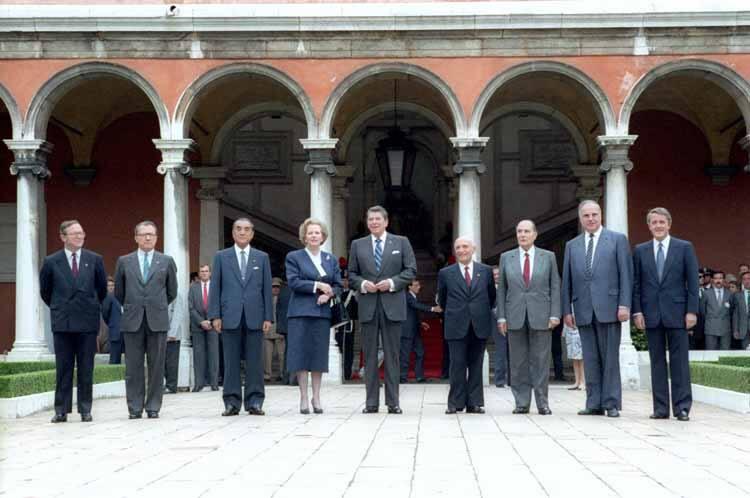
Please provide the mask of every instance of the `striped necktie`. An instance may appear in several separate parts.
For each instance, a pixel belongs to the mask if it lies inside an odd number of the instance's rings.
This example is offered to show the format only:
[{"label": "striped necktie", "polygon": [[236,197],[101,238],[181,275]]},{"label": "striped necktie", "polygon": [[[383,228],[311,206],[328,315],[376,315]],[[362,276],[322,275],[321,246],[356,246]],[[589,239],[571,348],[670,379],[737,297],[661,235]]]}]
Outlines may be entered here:
[{"label": "striped necktie", "polygon": [[375,240],[374,260],[375,258],[376,271],[380,272],[382,260],[382,254],[383,252],[381,244],[383,242],[379,238]]}]

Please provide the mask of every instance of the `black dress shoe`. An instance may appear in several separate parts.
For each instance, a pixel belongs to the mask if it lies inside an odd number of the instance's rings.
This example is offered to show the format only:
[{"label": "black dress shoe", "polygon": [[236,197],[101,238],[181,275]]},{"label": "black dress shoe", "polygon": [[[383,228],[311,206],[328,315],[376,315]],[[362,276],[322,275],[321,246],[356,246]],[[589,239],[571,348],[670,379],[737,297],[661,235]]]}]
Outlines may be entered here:
[{"label": "black dress shoe", "polygon": [[465,409],[467,413],[476,414],[484,414],[485,412],[484,408],[480,406],[469,406]]},{"label": "black dress shoe", "polygon": [[211,391],[218,391],[219,389],[219,387],[217,386],[211,386]]},{"label": "black dress shoe", "polygon": [[203,386],[195,386],[192,390],[193,393],[199,392],[205,387]]},{"label": "black dress shoe", "polygon": [[135,413],[131,412],[130,414],[129,412],[129,418],[130,420],[137,419],[141,419],[142,417],[142,413]]},{"label": "black dress shoe", "polygon": [[309,408],[300,408],[300,414],[307,415],[311,414]]},{"label": "black dress shoe", "polygon": [[611,408],[606,410],[606,416],[612,418],[618,418],[620,415],[619,410],[616,408]]},{"label": "black dress shoe", "polygon": [[406,379],[400,379],[399,382],[401,384],[408,384],[408,380]]},{"label": "black dress shoe", "polygon": [[505,388],[505,384],[501,383],[499,384],[495,384],[495,387],[498,388]]},{"label": "black dress shoe", "polygon": [[247,409],[247,411],[249,415],[259,416],[263,416],[266,414],[265,413],[261,408],[257,407],[251,407]]},{"label": "black dress shoe", "polygon": [[365,407],[362,411],[363,414],[367,414],[378,413],[379,409],[378,407]]},{"label": "black dress shoe", "polygon": [[239,415],[239,409],[235,407],[226,407],[226,409],[222,412],[222,416],[235,416]]},{"label": "black dress shoe", "polygon": [[511,412],[514,414],[528,414],[529,412],[529,408],[527,407],[517,407]]},{"label": "black dress shoe", "polygon": [[399,406],[389,406],[388,409],[388,413],[391,414],[402,414],[403,412]]},{"label": "black dress shoe", "polygon": [[418,383],[424,383],[426,382],[426,378],[419,378],[415,381]]},{"label": "black dress shoe", "polygon": [[605,413],[603,409],[591,409],[585,408],[587,409],[579,410],[578,415],[590,416],[597,415],[604,415],[604,412]]},{"label": "black dress shoe", "polygon": [[539,415],[551,415],[552,413],[550,408],[548,407],[543,407],[538,410]]},{"label": "black dress shoe", "polygon": [[687,410],[681,410],[676,416],[677,419],[684,422],[689,421],[689,416]]},{"label": "black dress shoe", "polygon": [[93,420],[92,415],[89,413],[81,413],[81,421],[84,422],[92,422]]},{"label": "black dress shoe", "polygon": [[654,413],[649,416],[650,419],[667,419],[669,418],[668,415],[658,414]]},{"label": "black dress shoe", "polygon": [[59,423],[66,422],[67,420],[67,415],[63,414],[56,414],[51,418],[51,423]]},{"label": "black dress shoe", "polygon": [[150,419],[154,419],[159,418],[159,414],[158,411],[147,411],[147,417]]},{"label": "black dress shoe", "polygon": [[456,408],[455,408],[450,407],[445,410],[445,414],[449,415],[453,414],[456,414],[457,412]]},{"label": "black dress shoe", "polygon": [[316,414],[323,414],[323,412],[324,412],[322,408],[313,406],[313,413]]}]

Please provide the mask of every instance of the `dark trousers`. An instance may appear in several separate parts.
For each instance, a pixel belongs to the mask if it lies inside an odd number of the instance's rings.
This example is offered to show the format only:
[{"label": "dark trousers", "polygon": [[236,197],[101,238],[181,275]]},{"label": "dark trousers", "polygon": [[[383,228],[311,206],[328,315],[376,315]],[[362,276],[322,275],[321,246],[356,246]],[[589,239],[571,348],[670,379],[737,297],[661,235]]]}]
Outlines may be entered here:
[{"label": "dark trousers", "polygon": [[109,364],[121,364],[123,348],[123,339],[115,341],[110,341],[110,355]]},{"label": "dark trousers", "polygon": [[219,334],[214,330],[206,331],[202,330],[192,332],[192,338],[194,369],[194,381],[195,387],[199,389],[205,386],[218,387],[219,358]]},{"label": "dark trousers", "polygon": [[549,361],[551,349],[551,330],[535,330],[530,328],[527,320],[523,328],[509,331],[509,344],[511,355],[511,374],[514,380],[511,387],[517,408],[529,408],[531,401],[531,394],[533,390],[537,408],[541,410],[549,407],[548,396]]},{"label": "dark trousers", "polygon": [[705,349],[710,351],[711,350],[729,350],[731,342],[732,336],[731,334],[721,336],[711,335],[705,334]]},{"label": "dark trousers", "polygon": [[222,334],[217,334],[219,341],[219,356],[218,379],[218,384],[223,386],[224,372],[224,345],[223,347],[224,342]]},{"label": "dark trousers", "polygon": [[477,407],[484,406],[482,379],[482,370],[486,340],[476,336],[472,325],[463,339],[447,340],[450,351],[450,385],[448,399],[448,409],[462,410],[468,406]]},{"label": "dark trousers", "polygon": [[401,326],[401,322],[394,322],[387,319],[380,303],[378,303],[373,320],[361,323],[365,365],[366,407],[375,408],[379,406],[380,385],[378,363],[378,342],[379,336],[382,343],[384,355],[385,385],[385,402],[388,407],[399,407],[399,380],[400,368],[399,361]]},{"label": "dark trousers", "polygon": [[425,378],[424,369],[424,356],[425,352],[421,334],[418,330],[413,336],[401,337],[400,342],[400,380],[405,383],[408,379],[408,375],[411,351],[415,352],[415,367],[414,367],[416,379],[420,380]]},{"label": "dark trousers", "polygon": [[551,341],[551,352],[552,356],[555,380],[564,380],[562,349],[562,335],[563,325],[562,322],[552,330]]},{"label": "dark trousers", "polygon": [[[649,351],[652,389],[652,397],[654,414],[669,416],[669,378],[671,378],[671,393],[673,414],[677,414],[683,410],[690,411],[692,403],[692,396],[689,365],[689,341],[687,331],[683,328],[678,329],[659,327],[646,330]],[[668,347],[669,354],[669,373],[668,375],[666,353]]]},{"label": "dark trousers", "polygon": [[[143,410],[159,412],[162,404],[163,390],[163,384],[166,356],[166,331],[151,331],[144,316],[140,329],[135,332],[122,332],[125,344],[126,386],[126,396],[128,409],[131,414],[141,414]],[[144,357],[146,361],[148,374],[144,376]]]},{"label": "dark trousers", "polygon": [[497,386],[509,384],[509,378],[508,363],[509,356],[508,345],[508,341],[507,337],[501,334],[495,326],[492,334],[495,346],[495,349],[493,357],[494,363],[494,384]]},{"label": "dark trousers", "polygon": [[56,375],[55,399],[54,404],[56,413],[62,415],[72,412],[72,393],[74,368],[77,368],[77,400],[78,412],[82,414],[91,414],[93,394],[93,377],[94,359],[96,352],[96,332],[81,333],[71,332],[56,332],[53,334],[55,353]]},{"label": "dark trousers", "polygon": [[583,355],[587,395],[586,408],[595,410],[616,408],[621,410],[622,402],[622,392],[619,359],[619,350],[621,338],[621,322],[601,323],[594,317],[591,324],[579,327]]},{"label": "dark trousers", "polygon": [[352,375],[352,371],[354,347],[354,330],[348,333],[344,331],[345,327],[344,326],[337,328],[335,335],[335,339],[339,350],[342,355],[343,361],[343,372],[345,380],[350,380]]},{"label": "dark trousers", "polygon": [[449,345],[447,341],[443,335],[443,351],[441,367],[441,378],[449,378],[450,364],[450,352]]},{"label": "dark trousers", "polygon": [[[233,408],[240,410],[244,404],[245,411],[251,408],[262,408],[265,397],[263,362],[263,334],[261,330],[248,329],[243,315],[240,322],[240,328],[222,331],[223,340],[224,368],[223,400],[226,408]],[[241,363],[244,359],[245,364],[244,387],[244,396],[241,374]]]},{"label": "dark trousers", "polygon": [[164,376],[165,380],[165,387],[171,391],[176,391],[178,387],[179,358],[181,341],[178,340],[174,341],[167,341],[165,357],[165,372]]}]

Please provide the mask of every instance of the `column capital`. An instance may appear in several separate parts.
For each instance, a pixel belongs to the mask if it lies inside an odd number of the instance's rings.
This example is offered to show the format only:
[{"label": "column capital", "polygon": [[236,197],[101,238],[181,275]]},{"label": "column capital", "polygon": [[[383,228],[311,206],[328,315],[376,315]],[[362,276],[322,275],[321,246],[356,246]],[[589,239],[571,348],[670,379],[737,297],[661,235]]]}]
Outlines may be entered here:
[{"label": "column capital", "polygon": [[192,170],[187,159],[187,154],[196,150],[196,143],[191,139],[166,140],[164,139],[152,139],[153,143],[162,155],[162,161],[157,167],[157,172],[163,175],[170,171],[176,171],[185,176],[191,176]]},{"label": "column capital", "polygon": [[308,160],[304,167],[304,172],[310,175],[314,175],[316,171],[324,172],[326,174],[330,176],[336,175],[337,169],[333,160],[333,153],[334,149],[329,147],[321,148],[309,148],[303,143],[308,141],[306,140],[301,140],[301,141],[308,154]]},{"label": "column capital", "polygon": [[53,144],[44,140],[3,140],[7,147],[14,155],[14,161],[10,167],[10,173],[15,176],[25,173],[31,174],[41,179],[49,178],[51,174],[46,164],[48,155],[53,151]]},{"label": "column capital", "polygon": [[469,170],[473,170],[480,175],[486,172],[486,167],[481,160],[481,155],[490,137],[482,137],[462,138],[452,137],[450,139],[453,144],[458,158],[453,166],[453,172],[459,175]]},{"label": "column capital", "polygon": [[629,147],[637,140],[637,135],[609,136],[605,135],[597,137],[598,146],[602,153],[602,162],[599,168],[601,172],[606,173],[615,168],[622,168],[626,173],[633,169],[633,164],[628,157]]},{"label": "column capital", "polygon": [[221,200],[224,196],[223,186],[220,181],[215,185],[205,185],[201,181],[201,188],[196,192],[196,196],[199,200],[206,201],[216,201]]},{"label": "column capital", "polygon": [[599,168],[596,164],[575,164],[571,166],[571,170],[577,179],[578,185],[576,192],[576,197],[579,202],[586,199],[600,200],[603,194],[603,190],[601,184],[601,174]]},{"label": "column capital", "polygon": [[[742,148],[750,154],[750,135],[747,135],[738,141],[739,144]],[[747,173],[750,173],[750,161],[748,164],[744,166],[743,170]]]}]

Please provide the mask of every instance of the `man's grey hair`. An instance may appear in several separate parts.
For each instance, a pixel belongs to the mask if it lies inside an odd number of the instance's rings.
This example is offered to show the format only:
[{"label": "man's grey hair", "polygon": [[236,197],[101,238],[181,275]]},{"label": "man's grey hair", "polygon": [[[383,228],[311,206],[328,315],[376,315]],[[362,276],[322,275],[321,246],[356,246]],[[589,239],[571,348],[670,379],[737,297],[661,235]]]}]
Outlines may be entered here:
[{"label": "man's grey hair", "polygon": [[144,227],[149,226],[153,227],[155,231],[158,235],[158,228],[155,222],[149,220],[145,220],[140,222],[136,225],[134,229],[134,233],[135,235],[139,235],[139,230]]},{"label": "man's grey hair", "polygon": [[531,224],[533,232],[535,233],[539,233],[537,232],[537,228],[535,224],[532,220],[528,219],[523,219],[518,222],[516,226],[516,229],[518,229],[518,225],[519,227],[521,223],[527,222]]},{"label": "man's grey hair", "polygon": [[476,246],[472,238],[467,236],[460,236],[455,239],[454,243],[454,247],[460,241],[468,242],[472,247],[476,247]]},{"label": "man's grey hair", "polygon": [[578,215],[580,216],[582,209],[588,205],[593,205],[599,208],[601,212],[601,208],[600,204],[596,201],[591,199],[586,199],[582,201],[581,201],[578,206]]},{"label": "man's grey hair", "polygon": [[234,229],[237,224],[241,222],[245,222],[249,224],[251,229],[254,230],[254,225],[251,220],[247,217],[240,217],[233,222],[232,228]]}]

